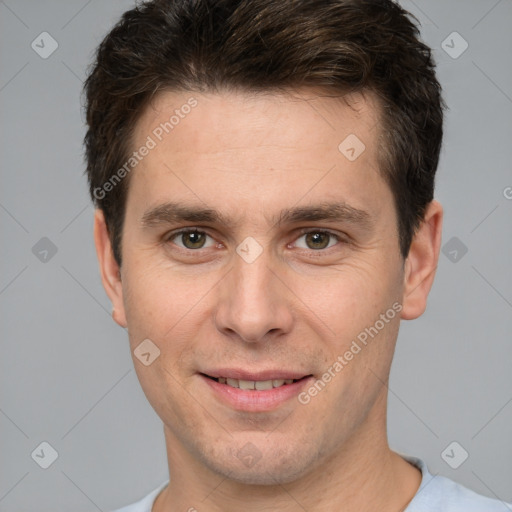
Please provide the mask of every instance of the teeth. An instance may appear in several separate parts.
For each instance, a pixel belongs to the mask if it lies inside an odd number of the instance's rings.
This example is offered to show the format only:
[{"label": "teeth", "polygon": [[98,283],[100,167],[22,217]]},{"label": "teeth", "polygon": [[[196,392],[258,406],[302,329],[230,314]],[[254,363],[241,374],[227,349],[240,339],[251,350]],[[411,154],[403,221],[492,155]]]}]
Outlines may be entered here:
[{"label": "teeth", "polygon": [[230,386],[235,388],[239,388],[239,381],[235,379],[227,378],[226,381],[226,383]]},{"label": "teeth", "polygon": [[295,381],[292,379],[278,379],[262,381],[252,381],[227,378],[219,377],[218,382],[222,384],[226,384],[232,387],[241,389],[246,390],[267,390],[283,386],[284,385],[291,384]]},{"label": "teeth", "polygon": [[247,390],[254,390],[255,388],[255,381],[238,380],[238,386],[240,389]]},{"label": "teeth", "polygon": [[266,381],[256,381],[255,384],[255,389],[258,390],[268,390],[273,388],[273,382],[272,380],[268,380]]}]

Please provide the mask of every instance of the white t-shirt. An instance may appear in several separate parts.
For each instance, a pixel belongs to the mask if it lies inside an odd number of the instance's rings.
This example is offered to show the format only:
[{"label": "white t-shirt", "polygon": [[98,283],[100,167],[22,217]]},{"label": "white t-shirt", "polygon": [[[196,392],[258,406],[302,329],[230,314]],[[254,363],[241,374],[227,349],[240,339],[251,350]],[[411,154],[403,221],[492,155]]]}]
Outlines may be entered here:
[{"label": "white t-shirt", "polygon": [[[420,486],[416,494],[404,512],[512,512],[512,503],[507,503],[480,495],[445,477],[431,475],[426,465],[421,459],[401,454],[403,458],[420,469],[422,473],[422,478]],[[166,487],[169,482],[165,481],[154,490],[139,501],[111,512],[150,512],[158,494]]]}]

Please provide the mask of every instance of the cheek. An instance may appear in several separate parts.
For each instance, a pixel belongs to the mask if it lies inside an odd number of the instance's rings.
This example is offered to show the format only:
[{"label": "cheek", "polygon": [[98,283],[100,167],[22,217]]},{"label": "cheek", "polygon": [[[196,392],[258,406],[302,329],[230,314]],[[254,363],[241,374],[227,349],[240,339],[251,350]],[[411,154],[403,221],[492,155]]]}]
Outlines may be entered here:
[{"label": "cheek", "polygon": [[189,277],[179,276],[175,270],[162,265],[152,265],[150,257],[145,261],[127,262],[126,277],[123,281],[123,293],[127,319],[130,333],[136,333],[140,336],[160,338],[170,331],[201,299],[204,294],[205,279],[200,286],[197,280]]},{"label": "cheek", "polygon": [[355,264],[346,264],[333,271],[325,272],[321,275],[311,276],[296,278],[294,289],[300,298],[330,329],[331,333],[339,337],[342,344],[346,339],[357,335],[359,331],[373,324],[400,296],[399,288],[397,284],[398,276],[393,267],[360,261]]},{"label": "cheek", "polygon": [[[176,380],[182,381],[183,375],[180,368],[182,354],[187,350],[193,329],[190,324],[191,313],[197,311],[194,307],[201,295],[194,286],[186,286],[179,280],[174,279],[170,281],[169,276],[154,267],[142,266],[127,266],[127,277],[123,283],[124,300],[132,359],[139,382],[149,402],[161,417],[168,415],[174,423],[188,403],[182,393],[172,393],[179,385]],[[137,354],[143,353],[138,347],[147,346],[140,344],[149,339],[153,345],[149,345],[149,352],[159,355],[146,366]]]},{"label": "cheek", "polygon": [[324,404],[334,403],[340,405],[333,408],[338,412],[346,411],[347,405],[352,411],[362,407],[361,397],[365,397],[366,406],[370,407],[382,387],[382,381],[386,381],[392,359],[399,326],[399,312],[394,309],[400,298],[397,267],[390,266],[378,268],[372,265],[360,265],[333,276],[334,281],[325,281],[323,285],[323,293],[317,293],[318,309],[314,311],[330,328],[328,339],[324,340],[324,351],[328,355],[325,364],[325,371],[335,375],[325,390]]},{"label": "cheek", "polygon": [[[171,390],[176,384],[171,375],[179,376],[180,380],[194,374],[190,360],[191,356],[197,349],[198,344],[208,336],[201,331],[208,330],[211,317],[211,309],[215,293],[215,284],[219,279],[217,274],[197,276],[184,275],[164,266],[151,266],[149,261],[144,265],[128,267],[128,277],[123,284],[124,298],[130,343],[132,354],[139,378],[144,388],[162,389],[162,383],[167,382]],[[159,357],[147,368],[137,360],[134,352],[145,339],[151,340],[159,349]],[[153,397],[152,403],[159,397]]]}]

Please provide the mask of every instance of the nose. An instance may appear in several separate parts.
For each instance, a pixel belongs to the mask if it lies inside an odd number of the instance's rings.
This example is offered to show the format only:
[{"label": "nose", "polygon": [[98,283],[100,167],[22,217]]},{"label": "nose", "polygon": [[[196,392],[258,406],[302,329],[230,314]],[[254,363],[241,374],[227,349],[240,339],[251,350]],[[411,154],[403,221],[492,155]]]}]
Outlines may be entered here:
[{"label": "nose", "polygon": [[279,275],[279,265],[272,265],[268,252],[264,250],[256,260],[249,263],[237,254],[234,255],[234,265],[230,272],[225,276],[224,281],[219,288],[220,292],[215,313],[215,323],[218,330],[225,335],[247,343],[252,343],[268,341],[290,332],[293,324],[293,316],[291,306],[291,298],[293,294],[284,282],[284,276]]}]

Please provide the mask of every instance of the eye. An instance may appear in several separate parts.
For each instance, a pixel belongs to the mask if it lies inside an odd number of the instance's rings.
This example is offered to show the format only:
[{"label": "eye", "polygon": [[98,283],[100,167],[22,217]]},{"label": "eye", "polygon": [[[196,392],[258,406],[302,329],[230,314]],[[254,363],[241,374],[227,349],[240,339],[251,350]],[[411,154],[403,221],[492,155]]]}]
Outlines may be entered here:
[{"label": "eye", "polygon": [[206,240],[211,237],[204,232],[196,229],[184,229],[177,232],[172,233],[167,239],[167,241],[175,243],[179,247],[186,249],[195,250],[210,247],[214,244],[213,239],[211,245],[206,247]]},{"label": "eye", "polygon": [[304,238],[305,244],[301,246],[297,241],[296,246],[302,249],[323,250],[331,247],[341,240],[339,236],[333,233],[326,231],[315,229],[317,230],[313,230],[303,231],[301,236],[296,240]]},{"label": "eye", "polygon": [[[205,232],[194,228],[187,228],[172,233],[166,237],[166,242],[170,242],[185,250],[199,250],[214,246],[215,242],[212,237]],[[301,235],[293,245],[300,249],[319,251],[327,249],[335,245],[342,240],[341,236],[329,231],[313,229],[303,230]],[[304,243],[299,241],[304,238]],[[207,240],[210,239],[209,246]]]}]

